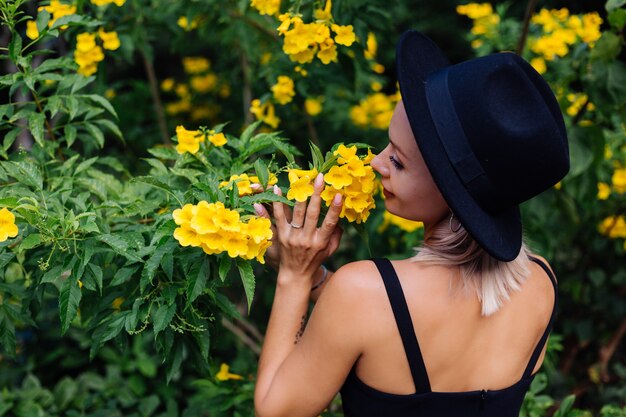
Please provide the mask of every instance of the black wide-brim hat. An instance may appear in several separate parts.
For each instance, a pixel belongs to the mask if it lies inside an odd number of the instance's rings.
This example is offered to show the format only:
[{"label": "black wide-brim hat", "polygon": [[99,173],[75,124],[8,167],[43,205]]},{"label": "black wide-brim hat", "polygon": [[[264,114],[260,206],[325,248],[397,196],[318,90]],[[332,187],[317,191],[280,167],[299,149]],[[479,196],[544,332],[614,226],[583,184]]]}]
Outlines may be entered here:
[{"label": "black wide-brim hat", "polygon": [[453,213],[477,243],[496,259],[503,261],[512,261],[519,255],[522,241],[522,229],[519,204],[549,188],[565,176],[569,169],[569,155],[566,131],[559,106],[547,83],[525,60],[513,53],[498,53],[451,65],[436,44],[426,36],[416,31],[409,31],[402,35],[397,47],[397,73],[403,102],[416,142],[434,180]]}]

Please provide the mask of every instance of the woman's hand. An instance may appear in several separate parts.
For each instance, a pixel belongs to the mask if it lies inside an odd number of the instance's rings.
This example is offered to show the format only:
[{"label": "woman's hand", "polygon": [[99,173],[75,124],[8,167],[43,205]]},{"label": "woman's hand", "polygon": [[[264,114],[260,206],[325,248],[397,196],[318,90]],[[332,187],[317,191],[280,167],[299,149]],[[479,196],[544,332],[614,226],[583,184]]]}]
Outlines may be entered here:
[{"label": "woman's hand", "polygon": [[[312,284],[311,280],[325,259],[331,255],[337,248],[343,231],[337,226],[342,204],[340,193],[336,195],[320,227],[318,225],[321,203],[320,195],[324,187],[323,175],[319,173],[314,182],[314,192],[308,202],[297,202],[292,213],[286,204],[277,202],[273,203],[273,214],[275,227],[272,247],[276,246],[278,254],[273,258],[278,260],[281,273],[279,277],[290,280],[307,280],[308,286]],[[276,185],[273,191],[278,195],[282,195],[280,190]]]}]

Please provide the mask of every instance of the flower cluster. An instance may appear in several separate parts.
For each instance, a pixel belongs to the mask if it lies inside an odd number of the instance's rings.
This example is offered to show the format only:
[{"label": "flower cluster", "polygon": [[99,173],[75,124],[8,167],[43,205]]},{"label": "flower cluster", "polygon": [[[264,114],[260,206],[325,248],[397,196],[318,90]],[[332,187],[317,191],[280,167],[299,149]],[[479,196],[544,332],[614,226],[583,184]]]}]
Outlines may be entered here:
[{"label": "flower cluster", "polygon": [[378,129],[388,129],[396,103],[400,100],[400,92],[393,95],[389,95],[379,92],[370,95],[361,100],[359,104],[351,108],[350,117],[352,121],[356,126],[364,128],[371,127]]},{"label": "flower cluster", "polygon": [[316,57],[324,64],[337,61],[337,45],[350,46],[357,40],[352,25],[339,25],[335,23],[331,13],[332,5],[332,0],[326,0],[324,9],[318,9],[314,11],[315,22],[307,23],[303,22],[301,15],[289,12],[279,15],[280,24],[277,29],[280,35],[284,37],[283,51],[287,54],[292,61],[302,64],[309,63]]},{"label": "flower cluster", "polygon": [[[243,196],[253,194],[252,184],[260,184],[260,181],[258,177],[253,175],[249,176],[250,175],[244,173],[239,175],[231,175],[228,181],[224,181],[219,184],[221,188],[231,189],[233,184],[236,184],[238,189],[238,193],[240,197]],[[273,185],[279,182],[275,174],[269,173],[268,185]]]},{"label": "flower cluster", "polygon": [[626,167],[617,167],[614,171],[611,178],[611,185],[604,182],[600,182],[597,184],[598,190],[597,198],[600,200],[607,200],[610,196],[612,192],[617,194],[621,194],[626,193]]},{"label": "flower cluster", "polygon": [[15,224],[15,215],[6,208],[2,208],[0,211],[0,242],[4,242],[10,237],[12,238],[17,236],[18,232],[18,228]]},{"label": "flower cluster", "polygon": [[[182,64],[184,71],[189,77],[189,83],[178,83],[172,78],[166,78],[161,83],[161,90],[167,93],[171,92],[176,95],[177,100],[169,102],[165,105],[165,111],[171,116],[189,112],[191,120],[203,120],[215,118],[221,110],[219,105],[207,101],[204,95],[211,93],[223,98],[229,97],[231,93],[230,86],[225,82],[221,81],[215,73],[211,71],[211,62],[203,57],[191,56],[182,58]],[[198,98],[198,104],[194,106],[194,97]]]},{"label": "flower cluster", "polygon": [[235,374],[229,372],[229,367],[226,363],[222,363],[220,367],[220,371],[215,376],[218,381],[235,380],[242,380],[243,378],[241,375]]},{"label": "flower cluster", "polygon": [[102,48],[109,50],[117,50],[120,46],[120,42],[116,31],[107,32],[100,28],[97,35],[102,42],[102,47],[96,44],[96,34],[88,33],[80,33],[77,37],[76,49],[74,53],[74,60],[79,66],[78,73],[88,77],[97,71],[97,66],[100,61],[104,60],[104,53]]},{"label": "flower cluster", "polygon": [[294,82],[291,78],[287,76],[282,75],[279,76],[276,84],[271,87],[272,92],[274,98],[279,104],[284,105],[292,101],[295,94],[294,87]]},{"label": "flower cluster", "polygon": [[[497,27],[500,22],[500,17],[498,14],[494,13],[492,5],[488,3],[471,3],[469,4],[457,6],[456,10],[458,14],[467,16],[469,18],[473,20],[473,26],[471,30],[471,33],[476,36],[483,36],[487,38],[493,38],[497,33]],[[476,47],[480,47],[482,44],[482,40],[476,39],[471,46]]]},{"label": "flower cluster", "polygon": [[[343,204],[340,217],[352,222],[361,223],[367,220],[371,209],[375,207],[374,197],[376,177],[373,170],[369,164],[374,156],[369,149],[366,157],[358,157],[356,146],[347,147],[341,144],[334,153],[337,158],[337,165],[332,166],[324,176],[325,188],[320,195],[328,207],[337,193],[342,195]],[[288,174],[290,185],[286,198],[298,201],[304,201],[314,193],[313,182],[318,173],[317,169],[304,170],[298,169],[289,169]]]},{"label": "flower cluster", "polygon": [[105,6],[109,4],[113,3],[119,7],[123,6],[125,4],[126,0],[91,0],[91,3],[95,4],[97,6]]},{"label": "flower cluster", "polygon": [[563,8],[558,10],[554,9],[552,10],[542,9],[532,17],[531,22],[541,27],[543,35],[530,41],[530,50],[539,56],[533,61],[540,64],[540,60],[551,61],[558,57],[564,57],[569,51],[569,47],[580,41],[587,43],[591,49],[601,35],[600,26],[603,21],[597,12],[588,13],[581,16],[577,15],[570,15],[567,9]]},{"label": "flower cluster", "polygon": [[231,258],[240,257],[247,260],[257,259],[260,263],[264,263],[264,253],[271,244],[272,233],[270,219],[250,215],[247,222],[243,221],[238,212],[227,208],[221,202],[211,203],[201,200],[197,205],[187,204],[173,212],[174,221],[179,227],[175,229],[173,235],[179,242],[181,246],[201,247],[206,254],[218,254],[226,251]]},{"label": "flower cluster", "polygon": [[198,17],[194,17],[191,21],[185,16],[180,16],[177,21],[177,25],[187,32],[189,32],[199,27],[200,22],[200,18]]},{"label": "flower cluster", "polygon": [[566,110],[567,114],[572,117],[577,116],[585,105],[585,111],[592,112],[595,110],[595,105],[589,101],[587,94],[583,93],[569,93],[566,97],[570,104]]},{"label": "flower cluster", "polygon": [[176,135],[178,142],[176,149],[179,154],[187,152],[194,154],[198,152],[201,143],[205,142],[205,136],[215,146],[220,147],[226,144],[227,140],[224,134],[220,132],[218,133],[212,130],[205,133],[199,130],[187,130],[180,124],[176,129]]},{"label": "flower cluster", "polygon": [[378,231],[380,233],[384,232],[390,225],[396,226],[402,230],[410,233],[418,229],[423,228],[423,223],[418,221],[409,220],[393,214],[387,211],[385,211],[383,215],[383,223],[379,226]]},{"label": "flower cluster", "polygon": [[384,73],[385,67],[381,64],[376,61],[376,57],[378,49],[378,43],[374,33],[370,32],[369,31],[364,51],[364,56],[370,63],[371,68],[375,73],[380,74]]},{"label": "flower cluster", "polygon": [[263,102],[259,99],[254,99],[251,103],[250,112],[254,115],[257,120],[259,120],[273,128],[277,128],[280,122],[280,118],[277,117],[275,113],[275,108],[273,104],[269,101]]},{"label": "flower cluster", "polygon": [[[38,8],[38,13],[45,9],[50,15],[50,19],[47,26],[51,27],[60,18],[66,16],[75,14],[77,9],[75,5],[71,4],[62,3],[58,0],[52,0],[48,6],[42,6]],[[30,20],[26,22],[26,35],[29,39],[34,40],[38,39],[40,35],[39,31],[37,27],[36,20]],[[66,29],[68,25],[64,25],[59,29]]]},{"label": "flower cluster", "polygon": [[626,238],[626,221],[625,216],[621,215],[619,216],[610,216],[604,219],[598,227],[600,233],[609,237],[613,239],[620,238]]},{"label": "flower cluster", "polygon": [[260,14],[265,15],[274,15],[278,13],[280,9],[281,0],[251,0],[251,6],[255,8]]}]

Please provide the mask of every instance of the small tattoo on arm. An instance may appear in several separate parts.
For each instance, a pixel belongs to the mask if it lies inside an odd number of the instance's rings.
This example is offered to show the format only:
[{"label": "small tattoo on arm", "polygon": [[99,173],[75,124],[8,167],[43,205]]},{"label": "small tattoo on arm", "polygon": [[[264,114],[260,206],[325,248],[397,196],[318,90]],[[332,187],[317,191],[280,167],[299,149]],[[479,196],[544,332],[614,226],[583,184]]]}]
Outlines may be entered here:
[{"label": "small tattoo on arm", "polygon": [[300,328],[296,334],[294,344],[297,344],[300,340],[304,332],[306,319],[306,315],[307,314],[303,315],[301,319]]}]

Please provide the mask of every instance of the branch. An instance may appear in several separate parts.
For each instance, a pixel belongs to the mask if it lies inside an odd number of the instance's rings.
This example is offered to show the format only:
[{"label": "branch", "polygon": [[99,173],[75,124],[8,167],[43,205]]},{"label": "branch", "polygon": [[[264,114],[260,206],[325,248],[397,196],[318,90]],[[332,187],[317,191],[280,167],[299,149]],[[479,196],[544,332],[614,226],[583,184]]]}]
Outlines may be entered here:
[{"label": "branch", "polygon": [[222,325],[236,336],[258,356],[261,352],[261,347],[250,337],[241,329],[234,324],[226,318],[222,318]]},{"label": "branch", "polygon": [[157,118],[159,129],[161,134],[162,142],[167,145],[171,144],[169,136],[162,104],[159,93],[158,86],[153,64],[148,58],[146,54],[142,52],[141,54],[148,79],[156,116]]},{"label": "branch", "polygon": [[526,11],[524,19],[522,33],[518,44],[517,51],[516,51],[518,55],[521,55],[525,46],[529,28],[530,20],[534,11],[535,7],[537,3],[537,0],[529,0],[528,2]]},{"label": "branch", "polygon": [[608,382],[610,377],[608,367],[609,363],[621,341],[626,334],[626,318],[624,318],[621,323],[617,330],[611,339],[608,344],[600,348],[599,352],[600,362],[600,377],[603,382]]}]

